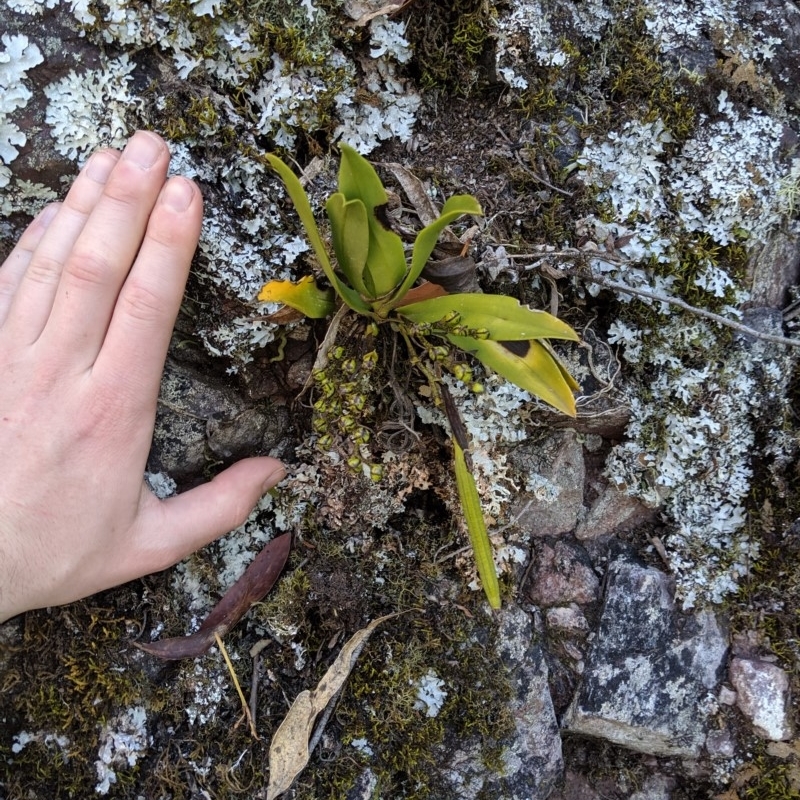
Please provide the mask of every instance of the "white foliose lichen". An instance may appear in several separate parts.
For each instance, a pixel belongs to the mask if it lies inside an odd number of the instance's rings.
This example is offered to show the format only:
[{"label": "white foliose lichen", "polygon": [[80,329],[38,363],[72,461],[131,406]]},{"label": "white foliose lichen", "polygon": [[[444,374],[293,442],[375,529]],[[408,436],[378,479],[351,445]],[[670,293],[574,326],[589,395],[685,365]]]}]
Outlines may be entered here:
[{"label": "white foliose lichen", "polygon": [[[619,489],[653,507],[661,507],[669,530],[664,542],[677,583],[677,595],[686,609],[702,601],[720,602],[748,571],[758,554],[758,545],[747,537],[745,511],[752,475],[752,458],[759,449],[755,428],[766,409],[774,409],[783,397],[787,355],[782,352],[756,352],[739,342],[734,348],[728,347],[724,361],[710,356],[719,335],[701,320],[692,325],[674,319],[665,321],[657,339],[634,340],[635,360],[651,378],[647,385],[648,400],[638,398],[636,386],[629,386],[631,417],[626,431],[627,441],[614,447],[606,462],[605,474]],[[688,349],[708,353],[702,366],[688,366],[686,355]],[[621,341],[626,354],[632,335],[629,331]]]},{"label": "white foliose lichen", "polygon": [[[748,297],[747,291],[708,254],[721,246],[747,242],[761,244],[786,220],[786,204],[780,192],[787,170],[780,157],[781,124],[757,111],[738,109],[723,90],[718,97],[715,117],[699,116],[695,132],[672,157],[666,156],[673,137],[661,121],[631,122],[600,140],[590,139],[578,160],[587,184],[599,190],[598,199],[607,203],[614,220],[608,222],[591,216],[577,222],[578,234],[594,242],[594,250],[585,250],[594,273],[615,284],[617,299],[629,304],[636,296],[621,287],[648,291],[656,297],[636,297],[660,315],[660,324],[637,324],[630,313],[610,323],[607,340],[618,346],[638,377],[624,387],[631,410],[626,442],[613,448],[606,465],[606,476],[621,489],[653,507],[661,507],[669,528],[665,543],[677,584],[677,594],[687,609],[702,601],[719,602],[748,570],[758,551],[746,535],[744,510],[752,475],[751,461],[759,445],[755,433],[762,407],[772,407],[782,395],[780,384],[768,376],[785,372],[785,352],[764,353],[755,360],[747,347],[725,348],[725,359],[718,356],[720,330],[702,321],[687,324],[685,317],[678,320],[670,304],[657,298],[674,298],[678,274],[696,298],[727,299],[722,315],[741,318],[738,308]],[[682,262],[687,241],[707,244],[688,282]],[[606,241],[615,242],[613,258],[603,253]],[[597,295],[603,286],[588,284],[587,291]]]},{"label": "white foliose lichen", "polygon": [[13,121],[11,117],[14,112],[25,107],[32,96],[31,91],[25,85],[26,73],[43,61],[42,53],[36,44],[30,42],[26,36],[3,34],[0,38],[2,45],[0,52],[0,189],[7,187],[11,180],[11,172],[8,166],[19,154],[18,148],[25,145],[27,139],[26,135]]},{"label": "white foliose lichen", "polygon": [[79,73],[73,69],[68,75],[44,88],[48,102],[45,119],[55,143],[56,151],[81,164],[100,145],[121,149],[130,134],[129,116],[138,104],[138,100],[131,91],[132,73],[136,66],[126,54],[117,58],[108,60],[99,69],[89,69]]},{"label": "white foliose lichen", "polygon": [[782,172],[778,155],[783,129],[782,123],[755,110],[740,113],[723,90],[718,97],[718,113],[722,117],[714,122],[701,117],[696,135],[688,141],[670,167],[669,191],[671,196],[681,198],[677,216],[684,230],[709,234],[718,244],[725,245],[734,241],[743,233],[755,241],[762,241],[783,219],[783,205],[779,191]]},{"label": "white foliose lichen", "polygon": [[17,754],[30,744],[35,742],[40,743],[49,749],[58,748],[65,763],[70,760],[69,749],[70,741],[68,737],[54,733],[44,732],[33,733],[26,731],[21,731],[12,737],[11,753]]},{"label": "white foliose lichen", "polygon": [[336,97],[337,113],[341,121],[334,134],[335,138],[340,139],[363,154],[371,152],[380,142],[393,138],[407,142],[412,135],[421,99],[410,83],[399,76],[397,66],[408,62],[411,56],[409,44],[404,36],[404,26],[380,16],[370,22],[371,47],[370,58],[361,60],[361,67],[363,71],[362,86],[370,98],[370,102],[357,102],[354,91],[340,92]]},{"label": "white foliose lichen", "polygon": [[547,14],[543,11],[540,3],[528,2],[514,3],[507,12],[499,16],[496,25],[495,36],[496,40],[495,57],[497,74],[511,87],[517,89],[524,89],[528,87],[528,81],[524,74],[531,60],[537,65],[551,67],[565,66],[570,57],[559,44],[558,38],[552,31]]},{"label": "white foliose lichen", "polygon": [[436,717],[441,710],[446,700],[448,693],[445,687],[445,683],[431,668],[417,681],[416,692],[417,697],[413,709],[424,712],[427,717]]},{"label": "white foliose lichen", "polygon": [[648,31],[658,43],[663,53],[671,53],[685,48],[690,51],[702,50],[711,30],[713,38],[717,38],[717,47],[730,47],[743,60],[767,61],[774,56],[776,46],[781,44],[781,40],[764,32],[756,22],[748,20],[747,28],[741,27],[741,14],[734,0],[713,0],[693,8],[691,13],[687,15],[685,4],[674,0],[652,0],[648,4],[649,14],[645,22]]},{"label": "white foliose lichen", "polygon": [[[221,704],[226,700],[230,687],[230,676],[226,670],[221,655],[216,647],[212,647],[205,659],[185,662],[181,665],[181,680],[188,693],[188,699],[185,709],[186,718],[191,726],[204,726],[216,718]],[[232,659],[236,659],[236,652],[229,654]],[[213,655],[215,663],[210,663]]]},{"label": "white foliose lichen", "polygon": [[[485,391],[478,393],[472,392],[465,384],[449,376],[443,378],[456,404],[469,436],[473,470],[484,513],[498,520],[503,514],[516,489],[511,479],[504,446],[521,441],[527,436],[523,415],[535,402],[529,393],[493,373],[489,373],[480,379]],[[449,426],[442,411],[429,404],[417,404],[417,415],[424,424],[438,424],[449,433]]]},{"label": "white foliose lichen", "polygon": [[116,770],[127,767],[133,767],[146,752],[151,741],[147,731],[147,718],[145,709],[141,706],[135,706],[125,710],[111,719],[101,729],[98,755],[95,765],[97,776],[96,793],[103,795],[108,794],[112,785],[117,782]]}]

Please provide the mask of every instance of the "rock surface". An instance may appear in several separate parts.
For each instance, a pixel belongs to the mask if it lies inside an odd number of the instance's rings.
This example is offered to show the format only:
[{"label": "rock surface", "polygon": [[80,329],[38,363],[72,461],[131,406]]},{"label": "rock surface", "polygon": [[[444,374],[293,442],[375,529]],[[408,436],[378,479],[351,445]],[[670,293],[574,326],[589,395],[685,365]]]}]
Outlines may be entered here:
[{"label": "rock surface", "polygon": [[729,668],[729,678],[737,694],[737,705],[742,712],[752,723],[758,735],[773,741],[787,740],[792,737],[793,727],[791,723],[789,681],[786,671],[774,664],[758,660],[737,657],[732,659]]},{"label": "rock surface", "polygon": [[168,361],[162,381],[153,445],[148,461],[148,469],[152,472],[165,472],[179,482],[202,473],[211,461],[229,462],[247,456],[279,453],[288,436],[288,413],[282,408],[259,408],[245,402],[240,394],[222,382],[189,366]]},{"label": "rock surface", "polygon": [[454,797],[470,800],[488,795],[506,800],[547,800],[562,776],[563,764],[560,734],[548,688],[548,672],[542,648],[536,644],[530,615],[517,606],[502,610],[499,616],[502,646],[500,654],[508,672],[513,694],[509,706],[514,722],[514,730],[509,741],[503,743],[502,760],[503,764],[502,775],[488,775],[482,762],[478,745],[457,748],[455,752],[443,758],[441,768],[451,784]]},{"label": "rock surface", "polygon": [[606,739],[640,752],[663,756],[699,757],[705,742],[708,725],[715,706],[713,699],[724,665],[727,641],[712,612],[702,612],[683,622],[676,613],[667,576],[657,570],[618,559],[610,565],[602,615],[581,682],[563,723],[565,730]]}]

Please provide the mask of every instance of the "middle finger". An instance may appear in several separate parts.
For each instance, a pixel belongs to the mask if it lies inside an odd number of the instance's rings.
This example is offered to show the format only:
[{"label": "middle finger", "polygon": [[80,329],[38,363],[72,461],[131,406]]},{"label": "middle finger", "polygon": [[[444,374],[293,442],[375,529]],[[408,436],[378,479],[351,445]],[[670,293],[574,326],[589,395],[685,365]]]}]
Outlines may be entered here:
[{"label": "middle finger", "polygon": [[77,239],[66,261],[51,312],[43,336],[54,341],[62,352],[68,352],[73,363],[79,370],[92,365],[102,345],[119,293],[141,244],[150,214],[165,180],[169,157],[166,145],[156,134],[140,131],[132,138],[110,176],[101,197]]}]

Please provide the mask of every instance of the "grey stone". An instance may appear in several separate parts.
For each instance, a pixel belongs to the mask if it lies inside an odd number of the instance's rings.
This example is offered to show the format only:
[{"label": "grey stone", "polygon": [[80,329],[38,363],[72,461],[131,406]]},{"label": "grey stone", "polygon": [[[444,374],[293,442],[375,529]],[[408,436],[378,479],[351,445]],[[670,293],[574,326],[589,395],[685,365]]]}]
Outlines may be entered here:
[{"label": "grey stone", "polygon": [[714,696],[727,648],[727,642],[713,613],[704,610],[689,618],[676,616],[667,576],[659,571],[619,559],[610,566],[605,600],[600,623],[580,685],[563,723],[564,729],[601,738],[640,752],[666,756],[699,757],[705,741],[711,712],[715,705]]},{"label": "grey stone", "polygon": [[786,305],[788,288],[800,283],[800,238],[785,232],[776,232],[769,240],[759,247],[755,248],[749,260],[748,269],[751,286],[751,301],[754,306],[762,306],[774,308],[782,308]]},{"label": "grey stone", "polygon": [[582,444],[573,430],[555,432],[545,440],[526,443],[515,449],[511,456],[512,463],[521,472],[528,491],[521,494],[515,514],[519,528],[533,536],[556,536],[574,530],[583,508],[583,490],[585,478],[585,469]]},{"label": "grey stone", "polygon": [[534,642],[532,619],[526,612],[517,606],[508,606],[498,613],[500,654],[508,671],[514,695],[510,703],[510,710],[515,721],[515,730],[502,755],[505,767],[503,776],[488,773],[481,760],[481,746],[479,742],[467,743],[448,755],[443,761],[442,772],[460,800],[482,797],[501,797],[505,800],[546,800],[551,794],[563,771],[562,751],[558,725],[548,688],[548,672],[542,648]]},{"label": "grey stone", "polygon": [[568,770],[565,775],[563,786],[548,799],[551,800],[601,800],[601,796],[590,783],[586,777],[578,773]]},{"label": "grey stone", "polygon": [[367,768],[361,772],[354,784],[346,793],[346,800],[370,800],[375,796],[374,792],[378,784],[378,778],[371,769]]},{"label": "grey stone", "polygon": [[579,545],[560,540],[553,543],[546,541],[537,541],[534,547],[531,572],[526,589],[531,601],[539,606],[547,607],[572,603],[589,603],[598,599],[600,585],[588,555]]},{"label": "grey stone", "polygon": [[669,800],[675,787],[675,779],[664,775],[652,775],[647,777],[644,781],[641,789],[630,795],[629,800]]},{"label": "grey stone", "polygon": [[731,758],[735,755],[736,749],[736,744],[731,733],[726,727],[722,729],[711,731],[708,735],[706,741],[706,752],[713,758]]},{"label": "grey stone", "polygon": [[200,475],[210,460],[228,461],[248,456],[267,454],[279,446],[288,426],[286,409],[270,409],[269,413],[262,408],[248,406],[235,391],[221,382],[193,368],[169,360],[166,365],[161,387],[152,449],[148,461],[148,471],[166,473],[178,482]]},{"label": "grey stone", "polygon": [[755,732],[763,738],[775,741],[790,739],[792,735],[792,727],[790,713],[789,680],[786,671],[774,664],[756,659],[740,658],[732,658],[729,670],[730,680],[737,693],[737,705],[742,712],[752,722]]},{"label": "grey stone", "polygon": [[563,631],[571,633],[583,633],[588,631],[588,622],[585,616],[577,604],[572,603],[567,606],[548,608],[545,614],[545,617],[548,628],[559,631]]},{"label": "grey stone", "polygon": [[584,519],[580,521],[574,535],[580,540],[594,539],[609,535],[621,530],[626,530],[653,518],[657,514],[656,510],[645,506],[641,501],[622,492],[612,485],[606,485],[592,504]]}]

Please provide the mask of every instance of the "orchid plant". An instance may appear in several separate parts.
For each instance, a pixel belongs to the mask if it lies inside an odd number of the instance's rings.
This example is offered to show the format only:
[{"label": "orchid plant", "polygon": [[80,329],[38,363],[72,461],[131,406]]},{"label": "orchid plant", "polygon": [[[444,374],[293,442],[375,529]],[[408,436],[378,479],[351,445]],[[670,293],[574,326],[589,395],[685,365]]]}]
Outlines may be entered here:
[{"label": "orchid plant", "polygon": [[[342,143],[338,190],[326,202],[336,269],[316,223],[309,200],[296,174],[279,158],[271,154],[268,159],[281,178],[296,209],[329,287],[322,286],[310,275],[296,282],[271,281],[262,288],[258,300],[283,303],[312,319],[355,314],[365,318],[367,337],[374,337],[383,325],[403,339],[411,365],[425,378],[433,404],[443,408],[451,429],[456,483],[479,574],[488,601],[493,608],[500,608],[500,590],[491,546],[470,461],[468,434],[441,375],[444,368],[479,392],[483,388],[473,380],[471,369],[453,356],[456,350],[467,353],[495,372],[564,413],[574,417],[576,383],[549,346],[547,339],[578,340],[574,329],[550,314],[524,306],[509,296],[472,293],[449,294],[440,286],[420,279],[443,229],[462,215],[482,215],[478,201],[471,195],[455,195],[446,201],[438,218],[418,232],[408,261],[403,240],[391,227],[386,214],[388,195],[373,166],[352,148]],[[369,434],[357,417],[365,405],[364,392],[378,357],[373,349],[360,360],[346,359],[337,375],[338,385],[324,373],[327,360],[343,357],[342,348],[328,341],[329,354],[316,364],[314,377],[321,394],[313,408],[322,415],[316,428],[324,446],[330,445],[329,422],[335,418],[340,430],[354,440],[356,447],[364,446]],[[355,451],[347,463],[378,480],[381,475],[380,465],[370,465]]]}]

